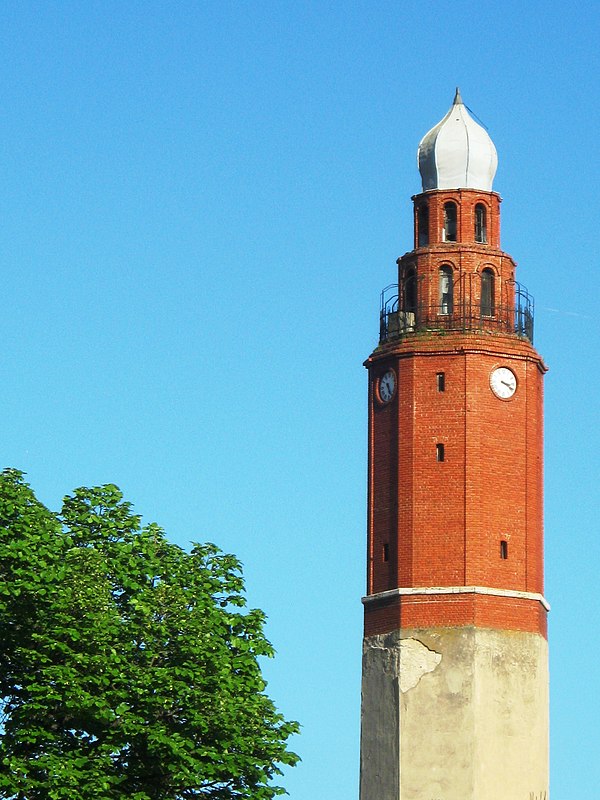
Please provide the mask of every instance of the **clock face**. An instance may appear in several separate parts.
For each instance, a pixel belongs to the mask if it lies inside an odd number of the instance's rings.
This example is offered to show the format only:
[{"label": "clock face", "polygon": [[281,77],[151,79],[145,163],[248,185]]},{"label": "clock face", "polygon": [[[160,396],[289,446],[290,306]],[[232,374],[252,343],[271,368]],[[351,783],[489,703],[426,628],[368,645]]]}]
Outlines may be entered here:
[{"label": "clock face", "polygon": [[502,399],[509,399],[515,394],[517,386],[517,380],[515,375],[512,370],[506,367],[498,367],[491,372],[490,379],[490,386],[495,395]]},{"label": "clock face", "polygon": [[377,389],[378,387],[378,394],[379,400],[383,403],[389,402],[394,396],[396,388],[396,375],[394,371],[390,369],[385,372],[383,376],[379,379]]}]

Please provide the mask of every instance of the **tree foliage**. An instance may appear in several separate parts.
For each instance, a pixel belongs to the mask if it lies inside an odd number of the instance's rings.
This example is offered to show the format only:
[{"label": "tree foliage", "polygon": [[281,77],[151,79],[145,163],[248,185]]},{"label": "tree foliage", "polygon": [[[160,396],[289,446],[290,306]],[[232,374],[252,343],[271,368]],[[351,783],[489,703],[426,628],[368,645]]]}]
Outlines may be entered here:
[{"label": "tree foliage", "polygon": [[79,490],[65,498],[60,514],[52,513],[36,498],[20,472],[5,469],[0,479],[0,797],[21,800],[186,800],[199,797],[208,800],[267,800],[284,791],[270,783],[282,764],[292,765],[298,760],[285,743],[298,726],[283,719],[267,696],[257,658],[274,654],[263,633],[264,615],[259,610],[246,610],[240,563],[211,544],[195,545],[189,553],[167,541],[162,530],[154,524],[143,526],[115,485]]}]

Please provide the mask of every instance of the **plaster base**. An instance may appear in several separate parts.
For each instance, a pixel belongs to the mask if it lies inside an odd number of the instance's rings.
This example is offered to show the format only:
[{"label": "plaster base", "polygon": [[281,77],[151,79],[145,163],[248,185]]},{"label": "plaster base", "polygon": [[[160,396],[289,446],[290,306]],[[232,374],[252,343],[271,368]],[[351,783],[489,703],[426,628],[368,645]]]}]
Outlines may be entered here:
[{"label": "plaster base", "polygon": [[401,631],[365,638],[363,649],[360,800],[548,800],[548,652],[546,640],[538,634],[467,627]]}]

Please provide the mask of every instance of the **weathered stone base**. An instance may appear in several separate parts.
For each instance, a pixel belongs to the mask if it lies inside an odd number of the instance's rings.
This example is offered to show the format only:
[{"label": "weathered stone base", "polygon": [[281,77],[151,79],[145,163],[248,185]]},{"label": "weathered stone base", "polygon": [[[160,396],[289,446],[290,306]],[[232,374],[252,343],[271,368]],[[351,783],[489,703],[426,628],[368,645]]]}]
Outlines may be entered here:
[{"label": "weathered stone base", "polygon": [[540,634],[466,627],[400,631],[364,638],[363,660],[360,800],[544,800],[548,800],[548,643]]}]

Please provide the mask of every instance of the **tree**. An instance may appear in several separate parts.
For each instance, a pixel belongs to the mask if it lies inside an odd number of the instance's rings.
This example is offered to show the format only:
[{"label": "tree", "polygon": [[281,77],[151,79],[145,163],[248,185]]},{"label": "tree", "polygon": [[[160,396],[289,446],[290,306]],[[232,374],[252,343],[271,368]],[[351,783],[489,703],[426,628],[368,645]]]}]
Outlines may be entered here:
[{"label": "tree", "polygon": [[143,526],[115,485],[77,490],[65,499],[60,514],[53,513],[39,502],[19,471],[0,472],[0,764],[0,797],[18,800],[184,800],[199,798],[206,800],[266,800],[284,792],[270,783],[282,764],[293,765],[298,757],[287,749],[287,738],[297,731],[297,724],[285,721],[266,694],[258,658],[274,654],[263,633],[264,615],[259,610],[246,610],[240,562],[211,544],[195,545],[189,553],[168,542],[162,530],[154,524]]}]

